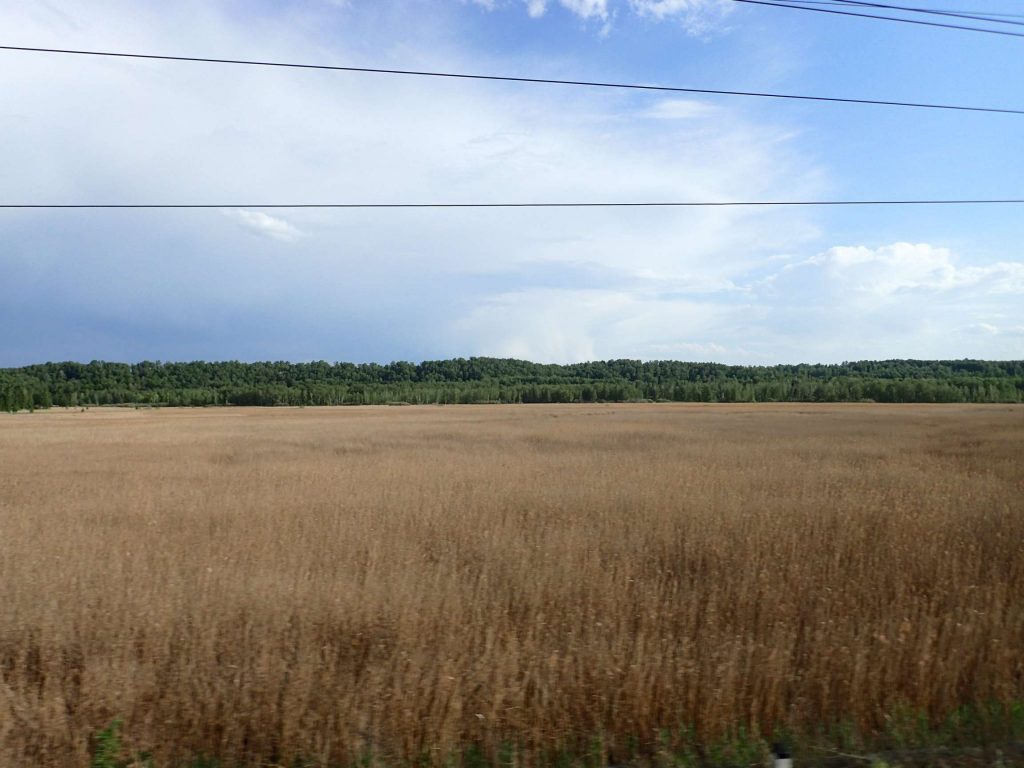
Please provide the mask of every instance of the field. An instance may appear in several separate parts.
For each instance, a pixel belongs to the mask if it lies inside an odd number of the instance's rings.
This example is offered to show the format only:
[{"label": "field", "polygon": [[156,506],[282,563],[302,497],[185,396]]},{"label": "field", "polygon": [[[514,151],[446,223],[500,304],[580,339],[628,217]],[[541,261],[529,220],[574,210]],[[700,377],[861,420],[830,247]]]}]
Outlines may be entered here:
[{"label": "field", "polygon": [[218,758],[221,765],[309,765],[486,763],[710,761],[712,745],[731,745],[733,762],[752,761],[772,734],[849,749],[911,731],[979,734],[1021,714],[1024,688],[1024,412],[1021,406],[578,405],[308,409],[62,410],[0,417],[0,766],[88,766],[98,733],[120,719],[124,758],[148,752],[156,765],[192,765],[199,754]]}]

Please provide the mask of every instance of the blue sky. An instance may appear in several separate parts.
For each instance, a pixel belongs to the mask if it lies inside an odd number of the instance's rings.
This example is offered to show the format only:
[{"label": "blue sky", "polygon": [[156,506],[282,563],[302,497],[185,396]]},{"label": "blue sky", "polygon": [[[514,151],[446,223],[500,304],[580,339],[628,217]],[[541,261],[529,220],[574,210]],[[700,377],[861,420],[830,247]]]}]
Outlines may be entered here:
[{"label": "blue sky", "polygon": [[[1019,359],[1024,356],[1024,206],[944,208],[348,211],[225,209],[198,211],[0,211],[0,367],[52,360],[315,359],[365,361],[492,355],[558,362],[625,357],[767,364],[899,357]],[[1024,117],[483,82],[67,57],[0,51],[0,202],[301,202],[681,200],[1016,197],[1024,195]],[[139,3],[119,0],[0,2],[2,44],[309,62],[1001,106],[1024,108],[1024,40],[736,4],[727,0],[459,0]],[[916,0],[922,6],[1015,11],[1017,0]]]}]

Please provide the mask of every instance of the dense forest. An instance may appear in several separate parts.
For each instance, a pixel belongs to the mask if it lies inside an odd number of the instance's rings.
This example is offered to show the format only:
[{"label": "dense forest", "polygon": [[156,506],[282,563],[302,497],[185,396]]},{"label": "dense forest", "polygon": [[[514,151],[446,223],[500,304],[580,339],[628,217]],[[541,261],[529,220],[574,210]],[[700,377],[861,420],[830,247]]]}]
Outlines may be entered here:
[{"label": "dense forest", "polygon": [[745,366],[667,361],[616,360],[565,365],[539,364],[513,359],[463,358],[451,360],[381,364],[260,362],[114,363],[97,361],[50,363],[0,370],[0,411],[30,410],[54,406],[145,405],[190,406],[229,405],[319,405],[596,402],[610,401],[763,402],[781,401],[830,402],[834,401],[1024,403],[1024,361],[934,361],[900,360],[765,366]]}]

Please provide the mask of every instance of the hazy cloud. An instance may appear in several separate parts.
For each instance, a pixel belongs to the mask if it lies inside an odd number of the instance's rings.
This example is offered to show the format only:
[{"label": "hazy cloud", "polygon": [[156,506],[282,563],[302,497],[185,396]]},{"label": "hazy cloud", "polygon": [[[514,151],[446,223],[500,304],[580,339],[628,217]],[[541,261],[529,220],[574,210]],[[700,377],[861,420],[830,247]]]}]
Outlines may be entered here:
[{"label": "hazy cloud", "polygon": [[713,105],[702,101],[687,99],[664,99],[656,102],[641,113],[645,117],[657,119],[678,120],[686,120],[706,117],[715,112],[717,108]]},{"label": "hazy cloud", "polygon": [[459,325],[458,330],[469,336],[484,332],[489,340],[490,354],[551,362],[578,361],[622,357],[660,358],[698,355],[708,358],[720,358],[729,353],[724,346],[704,340],[733,321],[738,309],[708,301],[655,298],[635,290],[588,290],[536,288],[519,292],[499,294],[478,305]]},{"label": "hazy cloud", "polygon": [[303,236],[302,232],[297,228],[283,219],[272,216],[260,211],[254,211],[242,209],[230,209],[223,212],[253,233],[283,242],[293,242]]}]

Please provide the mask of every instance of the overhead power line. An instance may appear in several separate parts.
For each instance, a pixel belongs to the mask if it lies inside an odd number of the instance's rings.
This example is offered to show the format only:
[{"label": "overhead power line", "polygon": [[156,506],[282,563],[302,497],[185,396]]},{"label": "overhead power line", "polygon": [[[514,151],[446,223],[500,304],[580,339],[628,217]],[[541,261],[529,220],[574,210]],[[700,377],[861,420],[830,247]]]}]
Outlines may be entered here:
[{"label": "overhead power line", "polygon": [[[819,5],[872,5],[862,0],[787,0],[790,2],[799,2],[804,4]],[[973,10],[944,8],[940,9],[927,9],[915,8],[914,10],[919,12],[942,13],[954,14],[964,16],[976,14],[978,12]],[[990,11],[986,11],[983,18],[993,20],[997,17],[1011,19],[1024,19],[1024,13],[1013,13]]]},{"label": "overhead power line", "polygon": [[795,4],[765,0],[732,0],[736,2],[765,6],[800,10],[844,16],[865,18],[956,30],[978,32],[1020,38],[1024,38],[1024,33],[1005,30],[986,28],[907,18],[872,14]]},{"label": "overhead power line", "polygon": [[[914,108],[1023,115],[1024,109],[958,105],[922,102],[916,102],[748,91],[576,80],[490,75],[433,71],[408,70],[254,60],[180,56],[89,50],[0,45],[0,49],[9,51],[167,61],[301,69],[459,79],[539,84],[547,84],[662,92],[747,97]],[[736,0],[740,2],[753,2],[756,0]],[[802,6],[783,6],[798,8]]]},{"label": "overhead power line", "polygon": [[814,6],[821,5],[874,8],[903,11],[905,12],[967,19],[971,20],[1024,27],[1024,21],[1016,21],[1011,19],[1024,18],[1024,16],[1017,14],[995,14],[977,15],[971,12],[965,11],[945,10],[886,4],[864,0],[787,0],[789,3]]},{"label": "overhead power line", "polygon": [[841,206],[967,205],[1024,204],[1024,198],[990,198],[986,199],[900,199],[769,201],[697,201],[693,202],[671,201],[636,202],[487,202],[465,203],[232,203],[197,203],[175,204],[146,203],[140,204],[105,203],[49,204],[32,203],[24,204],[0,204],[0,209],[381,209],[460,209],[513,208],[614,208],[726,207]]}]

